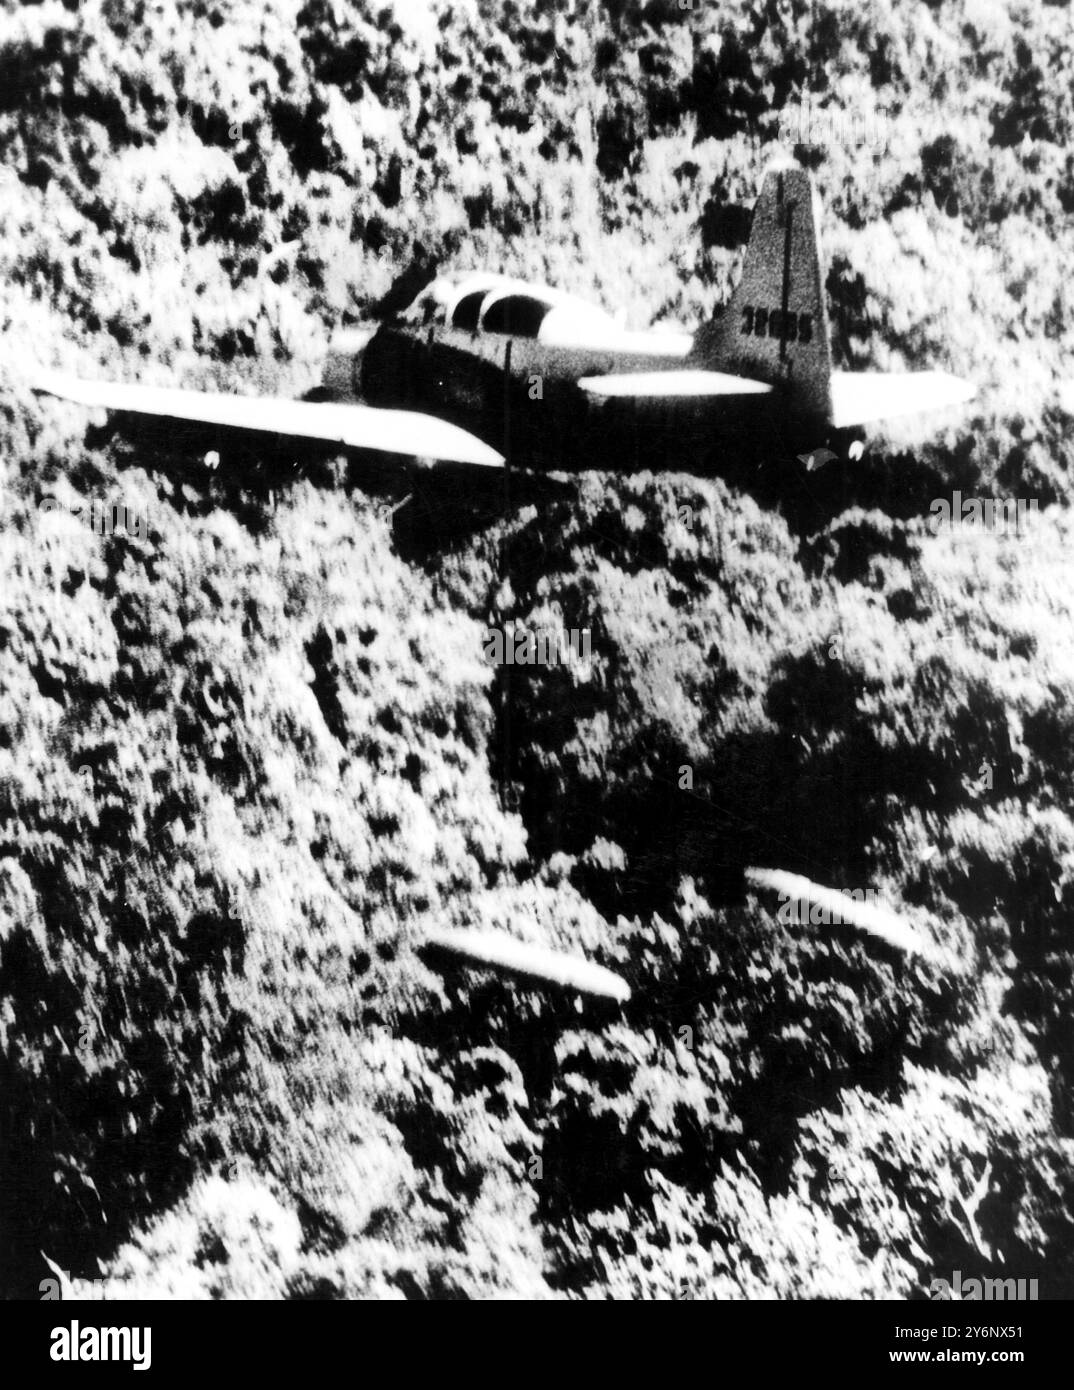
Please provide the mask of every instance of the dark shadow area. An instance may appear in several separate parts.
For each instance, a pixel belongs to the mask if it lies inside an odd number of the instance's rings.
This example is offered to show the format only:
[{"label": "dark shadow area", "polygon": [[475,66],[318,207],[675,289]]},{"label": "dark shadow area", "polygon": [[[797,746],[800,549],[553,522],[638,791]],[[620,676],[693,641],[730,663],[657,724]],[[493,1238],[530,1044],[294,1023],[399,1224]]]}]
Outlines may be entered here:
[{"label": "dark shadow area", "polygon": [[[439,462],[428,466],[404,455],[350,448],[214,426],[118,414],[106,427],[87,430],[86,445],[94,450],[110,445],[118,467],[138,467],[165,476],[174,487],[167,500],[180,514],[202,518],[218,508],[229,511],[255,535],[266,528],[270,514],[290,485],[305,479],[320,488],[354,490],[391,510],[393,538],[403,559],[427,567],[439,553],[461,547],[517,509],[535,504],[541,511],[573,494],[572,482],[545,473]],[[93,479],[83,482],[92,491]]]},{"label": "dark shadow area", "polygon": [[544,516],[555,503],[568,501],[575,493],[572,481],[540,473],[439,463],[431,468],[414,468],[409,475],[409,501],[393,514],[393,539],[399,554],[409,562],[426,568],[434,565],[439,555],[463,547],[481,532],[498,526],[522,508],[533,505]]},{"label": "dark shadow area", "polygon": [[[875,510],[900,521],[927,515],[933,502],[958,488],[970,495],[976,478],[971,437],[943,459],[908,454],[847,456],[857,432],[833,432],[822,442],[772,408],[768,414],[755,407],[715,418],[711,409],[677,416],[671,411],[618,402],[584,414],[576,432],[519,430],[513,434],[509,465],[501,469],[441,463],[426,468],[407,456],[354,449],[250,431],[117,413],[105,428],[87,430],[87,444],[95,449],[115,437],[116,463],[162,473],[195,496],[176,491],[171,504],[188,515],[205,515],[218,506],[232,511],[252,531],[262,527],[264,506],[302,477],[322,487],[349,486],[391,506],[410,499],[393,517],[393,532],[402,556],[426,566],[440,550],[463,545],[477,533],[531,504],[543,511],[555,501],[572,498],[571,475],[583,470],[608,473],[671,472],[717,477],[767,510],[780,512],[795,536],[812,538],[848,509]],[[473,429],[474,421],[464,413],[444,411],[444,418]],[[325,396],[318,388],[303,399],[314,402]],[[789,440],[812,440],[800,449]]]},{"label": "dark shadow area", "polygon": [[[196,915],[182,928],[162,911],[151,920],[128,902],[127,875],[121,864],[114,895],[100,907],[123,951],[95,992],[91,1011],[68,973],[55,967],[32,932],[20,926],[0,944],[9,1044],[0,1060],[0,1231],[0,1298],[39,1299],[41,1280],[55,1278],[42,1254],[73,1278],[93,1279],[130,1233],[179,1200],[202,1163],[214,1158],[196,1138],[206,1114],[232,1094],[244,1069],[248,1018],[240,1011],[230,1012],[207,1038],[203,1019],[218,1015],[225,974],[241,966],[244,944],[241,922],[227,910]],[[70,884],[62,868],[35,873],[46,937],[74,953],[91,952],[84,894]],[[146,1017],[158,1020],[154,1029],[144,1027]]]}]

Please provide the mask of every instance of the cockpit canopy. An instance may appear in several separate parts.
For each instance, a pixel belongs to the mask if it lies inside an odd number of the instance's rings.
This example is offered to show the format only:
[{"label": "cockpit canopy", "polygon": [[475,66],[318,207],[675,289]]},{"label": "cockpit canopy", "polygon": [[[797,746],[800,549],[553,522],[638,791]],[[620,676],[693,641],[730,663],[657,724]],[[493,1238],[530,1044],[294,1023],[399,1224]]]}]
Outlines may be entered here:
[{"label": "cockpit canopy", "polygon": [[655,353],[672,357],[683,356],[689,351],[691,335],[658,330],[642,333],[629,332],[603,308],[554,288],[494,274],[474,274],[459,280],[437,279],[422,292],[402,317],[416,327],[436,327],[474,333],[530,338],[552,347],[608,348],[613,350]]},{"label": "cockpit canopy", "polygon": [[422,325],[434,324],[472,332],[493,333],[538,338],[548,317],[554,314],[559,318],[567,315],[592,327],[602,325],[613,331],[618,327],[615,320],[602,309],[576,297],[550,287],[492,274],[474,274],[457,281],[437,279],[421,294],[406,316],[415,310]]}]

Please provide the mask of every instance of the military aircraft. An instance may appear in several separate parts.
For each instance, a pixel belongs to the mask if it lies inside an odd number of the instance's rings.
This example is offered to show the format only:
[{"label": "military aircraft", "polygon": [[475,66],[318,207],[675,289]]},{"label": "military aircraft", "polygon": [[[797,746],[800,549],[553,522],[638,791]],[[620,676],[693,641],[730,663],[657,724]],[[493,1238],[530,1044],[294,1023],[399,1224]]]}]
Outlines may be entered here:
[{"label": "military aircraft", "polygon": [[319,400],[257,398],[84,380],[56,372],[43,372],[32,383],[38,389],[92,407],[340,447],[488,467],[512,466],[569,471],[592,466],[621,469],[671,466],[705,472],[722,445],[777,436],[812,448],[836,432],[889,417],[961,404],[975,394],[971,385],[941,370],[901,374],[834,371],[819,234],[819,203],[810,174],[795,164],[770,168],[756,203],[741,277],[725,309],[694,333],[627,330],[604,310],[558,290],[492,274],[432,281],[407,308],[382,322],[346,331],[330,343]]}]

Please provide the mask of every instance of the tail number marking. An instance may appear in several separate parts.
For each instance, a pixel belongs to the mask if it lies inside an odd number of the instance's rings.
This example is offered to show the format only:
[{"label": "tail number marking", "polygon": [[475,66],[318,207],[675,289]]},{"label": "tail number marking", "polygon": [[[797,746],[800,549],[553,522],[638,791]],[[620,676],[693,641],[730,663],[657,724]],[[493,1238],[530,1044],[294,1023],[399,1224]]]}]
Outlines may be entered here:
[{"label": "tail number marking", "polygon": [[787,342],[811,343],[812,339],[812,315],[807,313],[797,314],[790,312],[785,314],[779,309],[768,309],[745,305],[742,310],[743,318],[740,331],[743,335],[779,339],[785,336]]}]

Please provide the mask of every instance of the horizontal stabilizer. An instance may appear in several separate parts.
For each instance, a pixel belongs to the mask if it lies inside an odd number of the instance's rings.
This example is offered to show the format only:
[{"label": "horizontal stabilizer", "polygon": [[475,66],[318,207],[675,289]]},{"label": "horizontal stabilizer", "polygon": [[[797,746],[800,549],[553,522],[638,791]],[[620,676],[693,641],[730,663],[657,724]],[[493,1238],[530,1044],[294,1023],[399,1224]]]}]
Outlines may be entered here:
[{"label": "horizontal stabilizer", "polygon": [[422,413],[345,403],[296,401],[280,398],[255,398],[127,384],[85,381],[59,372],[42,372],[31,382],[34,388],[85,406],[285,436],[353,448],[497,468],[505,462],[501,455],[471,434],[447,422]]},{"label": "horizontal stabilizer", "polygon": [[817,885],[803,876],[775,869],[746,868],[745,877],[756,886],[774,890],[791,900],[817,906],[837,923],[850,924],[904,953],[917,954],[935,961],[942,960],[940,953],[892,910],[880,904],[856,899],[841,891]]},{"label": "horizontal stabilizer", "polygon": [[670,399],[743,396],[767,394],[773,390],[771,385],[745,377],[701,369],[678,370],[614,374],[581,378],[579,384],[590,396],[647,399]]},{"label": "horizontal stabilizer", "polygon": [[900,374],[834,371],[831,380],[833,428],[846,428],[907,414],[937,410],[965,403],[974,397],[976,390],[972,384],[945,372],[933,371]]},{"label": "horizontal stabilizer", "polygon": [[557,986],[623,1002],[630,998],[630,988],[619,976],[578,956],[561,953],[539,945],[523,942],[502,932],[491,930],[433,930],[426,931],[425,943],[450,952],[478,966],[497,967]]}]

